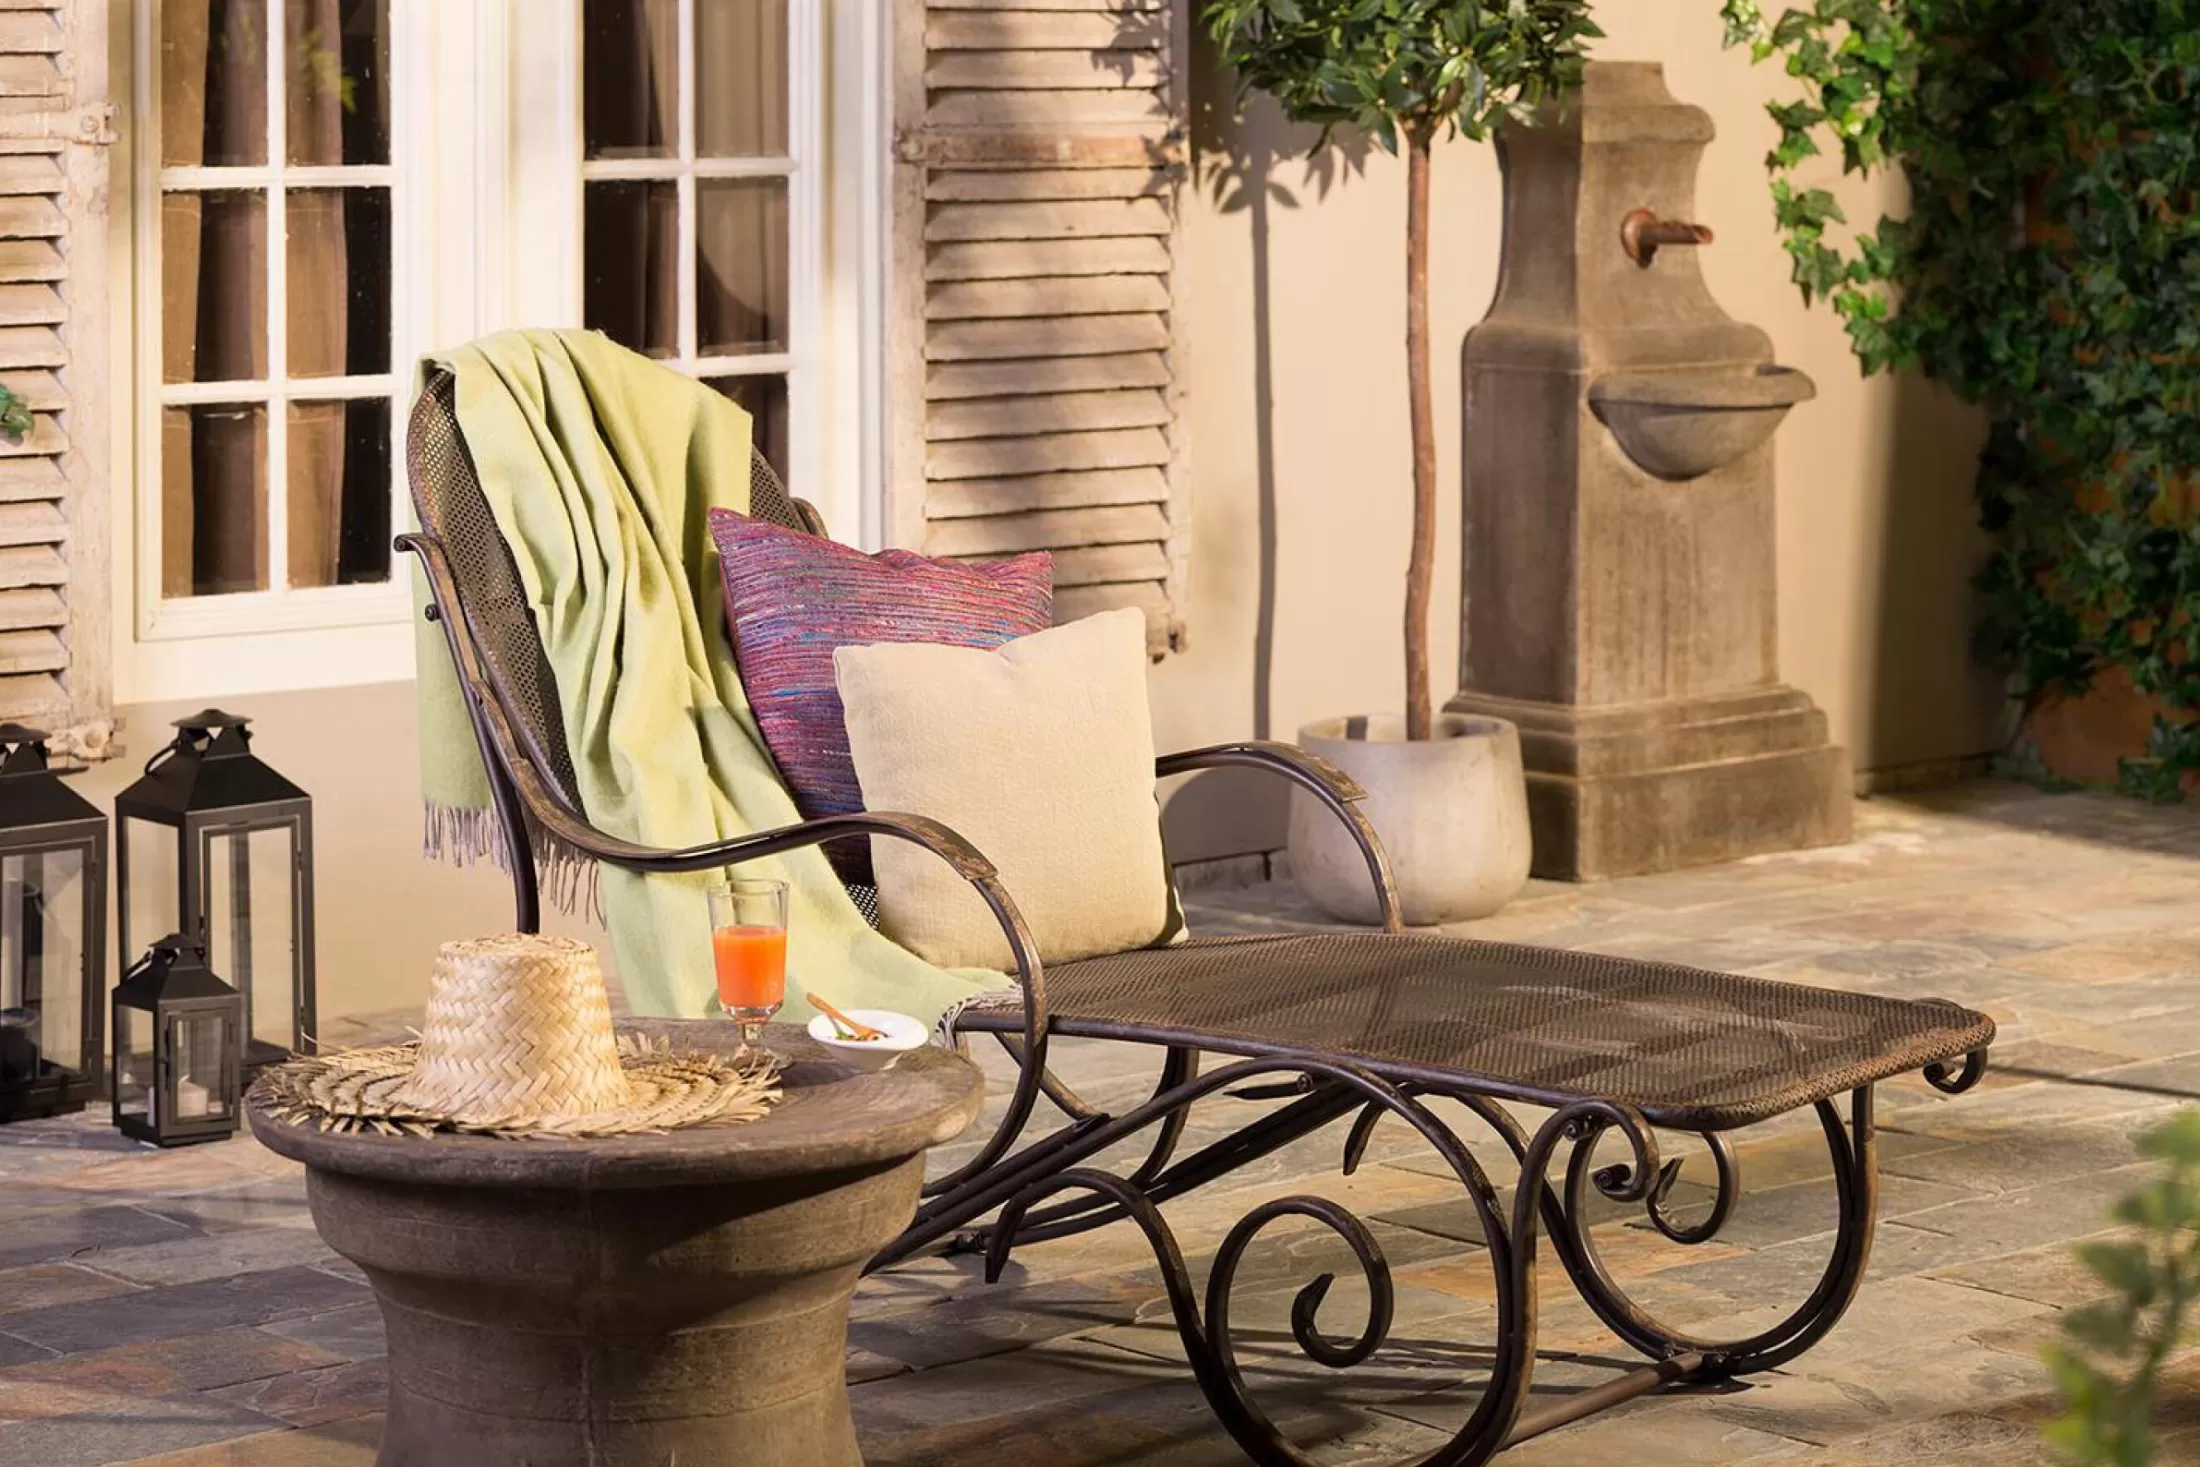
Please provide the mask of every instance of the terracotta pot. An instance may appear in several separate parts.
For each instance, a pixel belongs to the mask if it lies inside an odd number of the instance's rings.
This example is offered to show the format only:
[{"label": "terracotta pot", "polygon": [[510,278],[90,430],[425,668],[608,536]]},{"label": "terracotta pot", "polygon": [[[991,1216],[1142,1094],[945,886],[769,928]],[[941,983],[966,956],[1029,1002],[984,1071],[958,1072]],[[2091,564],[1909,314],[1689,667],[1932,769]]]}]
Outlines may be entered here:
[{"label": "terracotta pot", "polygon": [[[2145,756],[2156,716],[2165,710],[2160,698],[2137,690],[2124,669],[2111,666],[2095,676],[2084,695],[2045,698],[2025,718],[2019,740],[2036,752],[2047,771],[2058,778],[2086,785],[2114,785],[2120,776],[2119,759]],[[2188,773],[2183,782],[2186,795],[2200,794],[2200,778]]]},{"label": "terracotta pot", "polygon": [[[1369,792],[1363,807],[1390,857],[1408,924],[1417,926],[1471,920],[1492,914],[1518,894],[1529,874],[1531,845],[1519,733],[1513,724],[1499,719],[1450,713],[1438,715],[1436,737],[1422,743],[1405,741],[1403,718],[1392,715],[1322,720],[1301,729],[1298,742],[1355,777]],[[1310,900],[1339,920],[1374,924],[1380,911],[1362,855],[1343,825],[1302,790],[1293,792],[1288,846],[1294,879]]]}]

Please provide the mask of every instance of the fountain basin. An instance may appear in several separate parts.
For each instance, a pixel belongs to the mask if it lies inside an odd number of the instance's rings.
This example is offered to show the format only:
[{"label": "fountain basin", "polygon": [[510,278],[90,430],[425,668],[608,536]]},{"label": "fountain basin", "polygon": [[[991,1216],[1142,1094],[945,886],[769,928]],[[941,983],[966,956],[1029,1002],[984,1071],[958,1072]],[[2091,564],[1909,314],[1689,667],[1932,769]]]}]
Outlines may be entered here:
[{"label": "fountain basin", "polygon": [[1611,374],[1591,383],[1587,395],[1592,408],[1633,462],[1657,478],[1676,481],[1697,478],[1744,456],[1771,436],[1792,406],[1815,397],[1815,385],[1805,372],[1767,363],[1752,370],[1691,370]]}]

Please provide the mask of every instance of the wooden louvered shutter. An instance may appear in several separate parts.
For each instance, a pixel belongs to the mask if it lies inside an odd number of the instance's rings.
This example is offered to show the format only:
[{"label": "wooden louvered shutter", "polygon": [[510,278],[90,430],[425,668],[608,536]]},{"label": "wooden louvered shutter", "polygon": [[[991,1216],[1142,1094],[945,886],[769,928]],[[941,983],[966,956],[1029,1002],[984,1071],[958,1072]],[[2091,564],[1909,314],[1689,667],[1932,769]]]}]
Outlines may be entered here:
[{"label": "wooden louvered shutter", "polygon": [[0,441],[0,717],[83,733],[111,718],[106,485],[106,208],[112,109],[107,104],[107,41],[105,0],[0,0],[0,379],[35,412],[35,428],[18,444]]},{"label": "wooden louvered shutter", "polygon": [[1146,610],[1154,655],[1182,645],[1187,511],[1177,299],[1182,279],[1177,196],[1184,172],[1184,0],[901,0],[896,15],[893,421],[894,538],[933,554],[975,558],[1043,548],[1055,552],[1058,621],[1125,604]]}]

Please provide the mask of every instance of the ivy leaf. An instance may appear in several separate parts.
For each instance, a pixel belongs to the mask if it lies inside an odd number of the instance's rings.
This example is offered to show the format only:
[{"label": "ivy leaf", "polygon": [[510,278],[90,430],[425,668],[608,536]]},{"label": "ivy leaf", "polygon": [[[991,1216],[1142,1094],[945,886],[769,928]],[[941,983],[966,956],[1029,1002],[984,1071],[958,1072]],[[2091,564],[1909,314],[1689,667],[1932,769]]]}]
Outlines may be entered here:
[{"label": "ivy leaf", "polygon": [[27,404],[10,389],[0,385],[0,435],[12,443],[20,443],[36,426],[33,415]]},{"label": "ivy leaf", "polygon": [[[2200,5],[2193,0],[2044,7],[2025,0],[1792,0],[1769,22],[1759,0],[1721,0],[1727,42],[1779,65],[1792,82],[1769,106],[1771,203],[1798,291],[1836,312],[1865,373],[1915,368],[1986,413],[1991,431],[1978,482],[1980,517],[1995,546],[1976,583],[1986,595],[1978,645],[2006,670],[2021,707],[2115,667],[2165,704],[2144,750],[2122,760],[2118,787],[2145,798],[2177,801],[2200,768],[2200,259]],[[1906,203],[1893,215],[1853,230],[1800,179],[1810,158],[1838,154],[1847,173],[1902,172]],[[2184,1202],[2173,1190],[2128,1201],[2123,1214],[2144,1227],[2165,1226]]]}]

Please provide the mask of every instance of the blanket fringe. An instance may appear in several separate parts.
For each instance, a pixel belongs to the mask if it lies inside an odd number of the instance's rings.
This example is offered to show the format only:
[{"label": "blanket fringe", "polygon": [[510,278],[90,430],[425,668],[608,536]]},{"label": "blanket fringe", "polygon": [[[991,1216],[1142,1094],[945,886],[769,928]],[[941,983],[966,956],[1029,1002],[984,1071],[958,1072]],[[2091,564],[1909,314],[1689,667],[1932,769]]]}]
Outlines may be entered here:
[{"label": "blanket fringe", "polygon": [[485,858],[493,859],[502,869],[506,862],[500,827],[491,809],[476,809],[426,802],[423,808],[422,853],[430,860],[469,869]]},{"label": "blanket fringe", "polygon": [[958,1021],[965,1012],[974,1008],[985,1008],[1020,1004],[1024,995],[1021,987],[1013,984],[1007,987],[985,990],[957,1001],[941,1017],[935,1026],[931,1041],[934,1045],[951,1050],[959,1049],[961,1036],[957,1032]]},{"label": "blanket fringe", "polygon": [[[426,859],[466,869],[486,860],[509,875],[510,860],[499,817],[493,808],[471,808],[433,803],[424,804],[422,850]],[[535,854],[540,896],[553,908],[568,915],[584,915],[598,926],[604,926],[598,863],[594,858],[530,822],[527,845]]]}]

